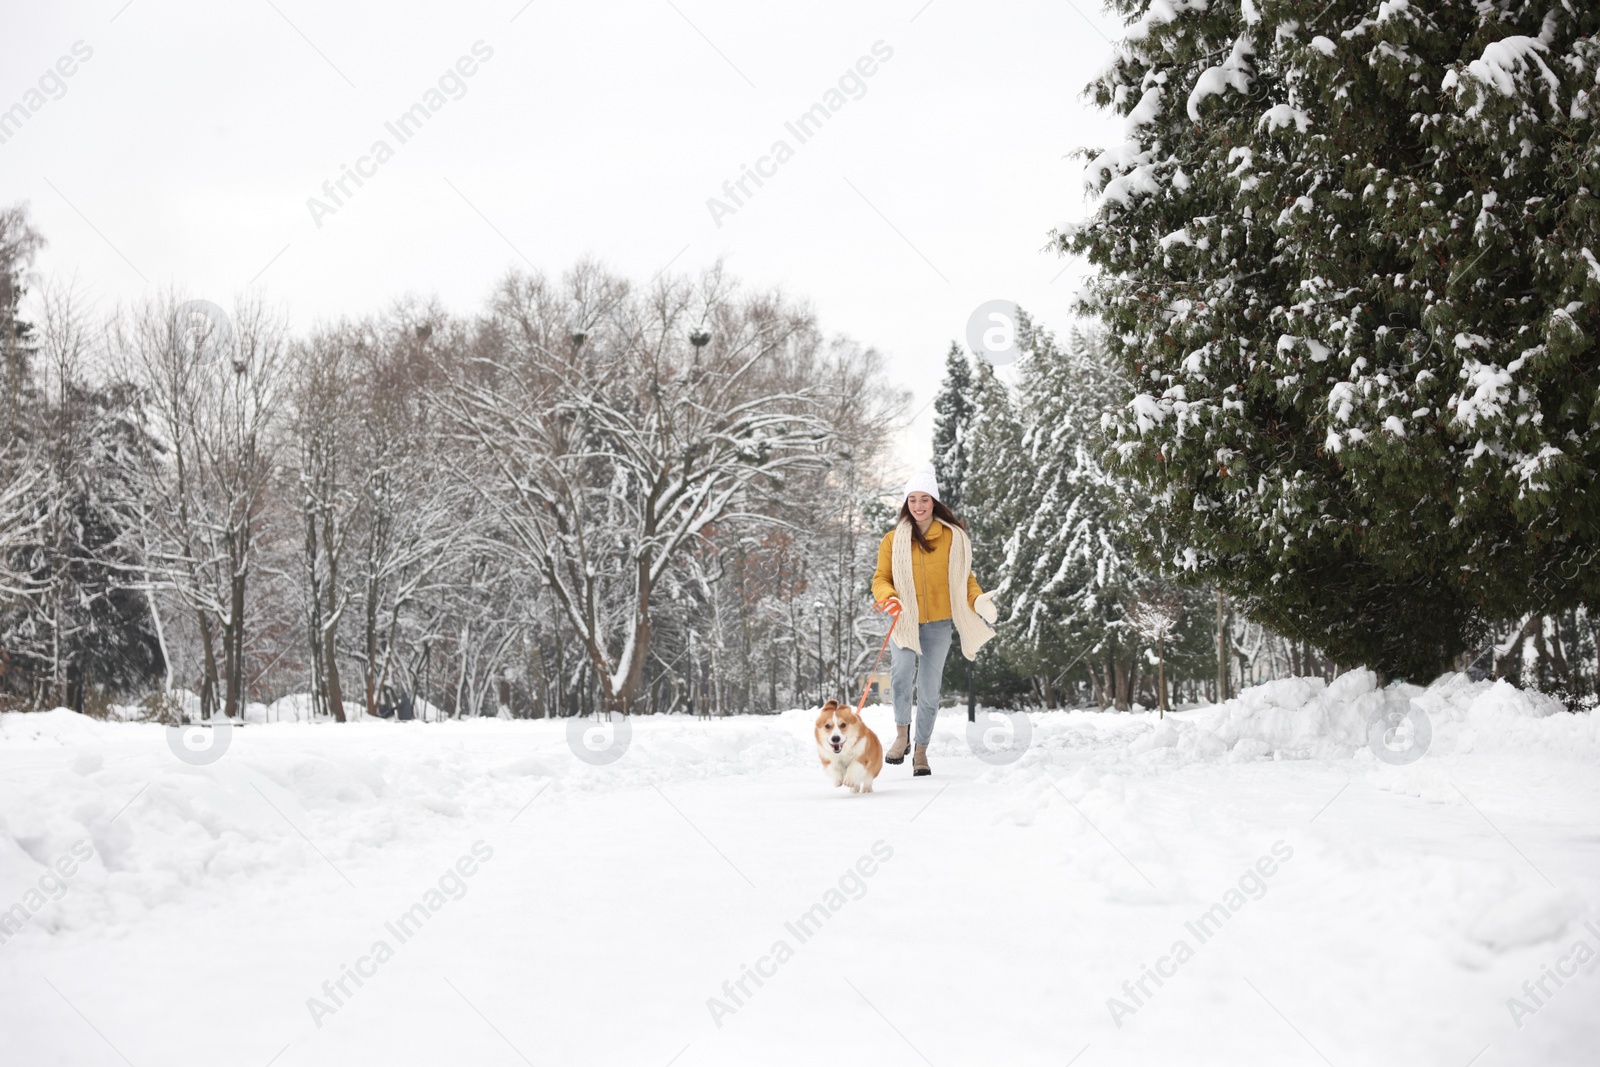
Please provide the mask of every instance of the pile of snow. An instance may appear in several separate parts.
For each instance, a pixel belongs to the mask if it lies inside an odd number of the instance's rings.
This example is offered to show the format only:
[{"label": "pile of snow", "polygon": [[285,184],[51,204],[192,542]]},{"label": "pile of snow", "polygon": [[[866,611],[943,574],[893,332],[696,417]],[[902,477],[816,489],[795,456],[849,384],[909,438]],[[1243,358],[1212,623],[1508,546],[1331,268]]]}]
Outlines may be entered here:
[{"label": "pile of snow", "polygon": [[[1600,732],[1591,713],[1569,714],[1558,700],[1538,692],[1520,690],[1504,681],[1474,681],[1464,674],[1446,674],[1427,687],[1398,683],[1380,689],[1373,671],[1358,669],[1339,676],[1330,684],[1317,677],[1280,679],[1254,686],[1226,702],[1157,715],[1154,710],[1115,714],[1083,710],[1027,713],[1031,737],[1021,759],[993,766],[979,780],[995,783],[1037,773],[1090,766],[1103,773],[1147,775],[1198,764],[1229,764],[1267,760],[1353,760],[1378,763],[1368,738],[1374,718],[1400,721],[1385,740],[1397,753],[1417,744],[1418,721],[1427,723],[1429,736],[1420,747],[1425,759],[1403,765],[1413,795],[1430,786],[1416,784],[1443,760],[1470,753],[1522,753],[1600,761]],[[943,709],[940,719],[957,727],[936,732],[930,753],[937,758],[968,755],[964,709]],[[1022,713],[985,710],[979,714],[1004,732],[1001,716],[1014,719]]]},{"label": "pile of snow", "polygon": [[[1180,764],[1211,761],[1373,758],[1368,736],[1374,719],[1386,715],[1403,716],[1414,709],[1426,716],[1431,735],[1425,751],[1434,754],[1542,749],[1554,752],[1597,751],[1597,735],[1592,714],[1570,715],[1558,700],[1537,692],[1518,689],[1503,680],[1474,682],[1465,674],[1448,673],[1427,687],[1398,683],[1381,689],[1373,672],[1357,668],[1327,683],[1319,678],[1288,678],[1257,685],[1219,705],[1175,713],[1157,720],[1129,745],[1131,755],[1155,753],[1159,759]],[[1416,727],[1403,722],[1393,745],[1403,748]]]}]

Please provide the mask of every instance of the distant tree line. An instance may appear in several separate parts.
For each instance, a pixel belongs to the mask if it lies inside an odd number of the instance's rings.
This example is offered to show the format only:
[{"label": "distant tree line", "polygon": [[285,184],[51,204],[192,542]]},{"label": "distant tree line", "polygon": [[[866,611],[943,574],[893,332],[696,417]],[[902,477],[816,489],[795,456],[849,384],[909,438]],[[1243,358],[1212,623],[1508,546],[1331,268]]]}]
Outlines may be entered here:
[{"label": "distant tree line", "polygon": [[906,397],[887,386],[877,353],[823,331],[808,308],[776,293],[748,293],[720,270],[638,286],[587,263],[558,279],[511,273],[474,317],[408,299],[379,314],[292,334],[279,314],[247,298],[226,309],[171,293],[95,318],[68,289],[28,294],[30,262],[43,241],[20,206],[0,214],[0,312],[4,434],[0,441],[0,703],[18,707],[66,706],[91,711],[177,689],[193,692],[204,715],[238,716],[248,703],[308,693],[314,713],[336,719],[428,704],[446,714],[570,715],[596,711],[729,713],[772,709],[845,693],[862,669],[872,621],[863,594],[882,517],[883,464]]}]

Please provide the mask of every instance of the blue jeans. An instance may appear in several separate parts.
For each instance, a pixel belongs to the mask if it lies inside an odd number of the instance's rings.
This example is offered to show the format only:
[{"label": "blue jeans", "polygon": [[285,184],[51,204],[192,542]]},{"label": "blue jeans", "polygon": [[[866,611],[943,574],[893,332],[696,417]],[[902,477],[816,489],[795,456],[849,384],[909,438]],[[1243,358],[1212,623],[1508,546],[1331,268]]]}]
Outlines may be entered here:
[{"label": "blue jeans", "polygon": [[915,687],[917,712],[913,743],[922,747],[929,743],[933,731],[939,703],[943,667],[951,645],[954,631],[952,620],[946,619],[918,625],[918,638],[922,651],[921,657],[891,641],[891,689],[894,707],[894,720],[898,726],[912,723],[913,683]]}]

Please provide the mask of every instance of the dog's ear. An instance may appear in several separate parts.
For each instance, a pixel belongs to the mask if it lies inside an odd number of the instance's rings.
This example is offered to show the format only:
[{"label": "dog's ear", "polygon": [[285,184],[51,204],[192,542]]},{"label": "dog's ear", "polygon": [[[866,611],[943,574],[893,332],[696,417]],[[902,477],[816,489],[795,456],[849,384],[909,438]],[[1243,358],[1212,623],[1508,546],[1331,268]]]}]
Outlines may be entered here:
[{"label": "dog's ear", "polygon": [[829,699],[822,709],[826,712],[839,708],[840,706],[836,700]]}]

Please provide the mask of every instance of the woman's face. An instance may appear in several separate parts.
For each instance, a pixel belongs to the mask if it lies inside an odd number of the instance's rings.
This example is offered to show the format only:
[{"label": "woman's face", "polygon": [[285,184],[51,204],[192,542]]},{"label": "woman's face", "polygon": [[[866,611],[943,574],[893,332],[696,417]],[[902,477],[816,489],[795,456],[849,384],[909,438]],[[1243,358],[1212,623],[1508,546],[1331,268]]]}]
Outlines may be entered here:
[{"label": "woman's face", "polygon": [[909,493],[906,499],[907,506],[914,520],[920,525],[926,524],[932,516],[934,499],[931,495],[921,492]]}]

